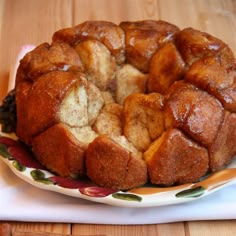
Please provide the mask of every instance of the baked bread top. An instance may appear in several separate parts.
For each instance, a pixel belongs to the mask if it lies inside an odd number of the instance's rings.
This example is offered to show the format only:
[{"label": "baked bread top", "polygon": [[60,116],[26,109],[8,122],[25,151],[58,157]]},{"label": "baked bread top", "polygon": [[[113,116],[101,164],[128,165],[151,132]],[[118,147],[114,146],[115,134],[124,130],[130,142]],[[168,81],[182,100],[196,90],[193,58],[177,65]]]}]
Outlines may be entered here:
[{"label": "baked bread top", "polygon": [[37,159],[49,169],[62,176],[78,177],[87,175],[91,180],[101,186],[119,189],[127,189],[139,186],[149,181],[155,184],[164,185],[180,184],[198,180],[208,172],[219,170],[231,161],[236,153],[235,143],[236,139],[236,89],[236,66],[233,53],[224,42],[206,33],[190,28],[181,30],[175,25],[162,21],[147,20],[135,22],[122,22],[118,25],[111,22],[99,21],[88,21],[73,27],[60,30],[54,33],[51,44],[43,43],[30,52],[21,60],[16,77],[17,134],[20,139],[31,147]]}]

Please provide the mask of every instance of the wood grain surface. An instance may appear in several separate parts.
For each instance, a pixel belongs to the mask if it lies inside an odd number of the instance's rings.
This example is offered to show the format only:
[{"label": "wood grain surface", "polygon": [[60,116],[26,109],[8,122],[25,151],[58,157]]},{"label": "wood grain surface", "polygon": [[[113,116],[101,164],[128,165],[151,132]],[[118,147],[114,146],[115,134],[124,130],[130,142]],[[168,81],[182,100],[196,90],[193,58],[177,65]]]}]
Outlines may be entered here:
[{"label": "wood grain surface", "polygon": [[[118,23],[125,20],[162,19],[173,23],[182,28],[191,26],[191,27],[208,32],[215,36],[220,38],[225,42],[236,52],[236,0],[39,0],[0,0],[0,102],[5,95],[7,90],[9,71],[14,62],[21,45],[29,43],[34,44],[38,44],[44,42],[50,42],[53,32],[61,28],[71,26],[87,20],[106,20]],[[14,230],[41,232],[48,232],[61,234],[84,235],[95,235],[124,236],[128,235],[143,236],[159,235],[196,236],[202,235],[206,236],[215,235],[235,235],[236,229],[236,220],[229,220],[227,221],[214,221],[182,222],[166,224],[148,225],[134,225],[130,226],[116,225],[62,224],[20,222],[9,222],[12,226]]]}]

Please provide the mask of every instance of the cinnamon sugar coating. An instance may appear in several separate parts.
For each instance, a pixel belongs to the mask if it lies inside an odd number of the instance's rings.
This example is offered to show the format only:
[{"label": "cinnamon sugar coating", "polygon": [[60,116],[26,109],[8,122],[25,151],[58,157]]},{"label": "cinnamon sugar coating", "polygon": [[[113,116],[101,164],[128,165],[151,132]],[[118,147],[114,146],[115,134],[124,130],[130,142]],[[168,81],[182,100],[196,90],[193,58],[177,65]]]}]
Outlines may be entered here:
[{"label": "cinnamon sugar coating", "polygon": [[223,41],[208,34],[191,28],[181,29],[170,23],[162,21],[147,20],[134,22],[122,22],[118,25],[112,22],[100,21],[88,21],[70,28],[62,29],[54,33],[51,44],[43,43],[30,52],[21,60],[16,79],[17,135],[22,141],[31,146],[36,158],[50,170],[62,176],[78,177],[86,175],[95,183],[100,186],[123,190],[133,188],[149,182],[163,186],[197,181],[206,174],[223,168],[232,161],[236,153],[235,145],[236,141],[236,66],[234,54]]}]

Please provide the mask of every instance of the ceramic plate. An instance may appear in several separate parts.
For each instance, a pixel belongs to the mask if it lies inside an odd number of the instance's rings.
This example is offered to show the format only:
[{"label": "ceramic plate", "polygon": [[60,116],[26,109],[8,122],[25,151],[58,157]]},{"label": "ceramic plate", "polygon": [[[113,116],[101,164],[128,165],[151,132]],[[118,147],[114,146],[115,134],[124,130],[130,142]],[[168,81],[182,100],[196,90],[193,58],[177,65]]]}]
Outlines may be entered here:
[{"label": "ceramic plate", "polygon": [[187,184],[173,187],[165,187],[161,188],[154,185],[147,185],[127,191],[118,191],[111,189],[99,187],[87,180],[74,180],[57,176],[49,171],[33,158],[33,156],[27,148],[21,143],[11,136],[0,135],[0,159],[19,177],[25,181],[36,187],[59,193],[96,202],[123,207],[145,207],[158,206],[182,203],[198,199],[206,196],[230,184],[236,183],[236,160],[225,169],[211,175],[205,177],[200,182]]}]

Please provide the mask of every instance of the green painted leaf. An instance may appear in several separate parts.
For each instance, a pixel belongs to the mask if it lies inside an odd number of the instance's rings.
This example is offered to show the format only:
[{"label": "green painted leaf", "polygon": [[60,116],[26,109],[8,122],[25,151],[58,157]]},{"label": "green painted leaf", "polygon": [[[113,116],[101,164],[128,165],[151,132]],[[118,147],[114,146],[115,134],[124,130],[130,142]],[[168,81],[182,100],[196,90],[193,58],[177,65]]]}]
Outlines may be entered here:
[{"label": "green painted leaf", "polygon": [[178,198],[181,198],[186,197],[184,198],[189,198],[194,197],[192,198],[199,197],[205,193],[205,188],[201,186],[198,186],[198,187],[185,190],[182,191],[176,194],[177,199]]},{"label": "green painted leaf", "polygon": [[20,163],[16,160],[14,160],[12,164],[17,170],[22,172],[25,171],[26,167]]},{"label": "green painted leaf", "polygon": [[54,182],[47,178],[45,178],[45,173],[40,170],[34,169],[36,170],[32,170],[30,174],[31,174],[32,177],[35,181],[40,182],[46,184],[54,184]]},{"label": "green painted leaf", "polygon": [[7,148],[6,145],[5,145],[1,143],[0,144],[0,155],[6,158],[7,158],[11,157],[10,153],[9,153]]},{"label": "green painted leaf", "polygon": [[132,194],[115,193],[111,195],[113,196],[111,197],[116,198],[121,200],[132,201],[136,201],[140,202],[142,201],[142,197]]},{"label": "green painted leaf", "polygon": [[34,169],[36,170],[32,170],[31,173],[30,173],[33,179],[36,180],[44,179],[45,177],[44,171],[43,173],[41,170]]}]

